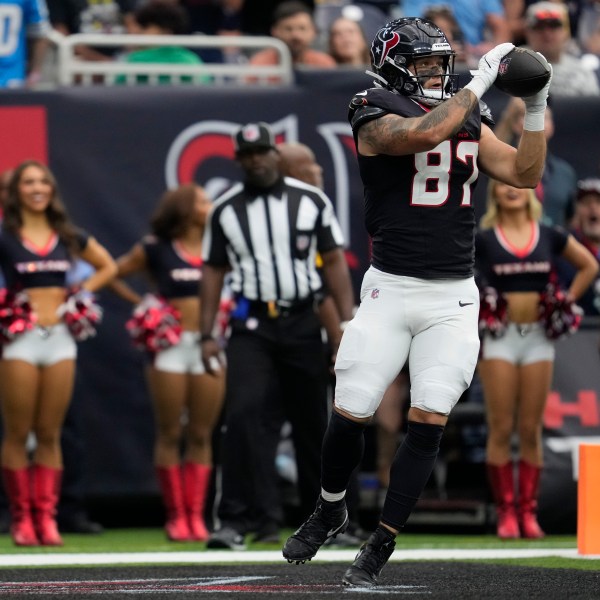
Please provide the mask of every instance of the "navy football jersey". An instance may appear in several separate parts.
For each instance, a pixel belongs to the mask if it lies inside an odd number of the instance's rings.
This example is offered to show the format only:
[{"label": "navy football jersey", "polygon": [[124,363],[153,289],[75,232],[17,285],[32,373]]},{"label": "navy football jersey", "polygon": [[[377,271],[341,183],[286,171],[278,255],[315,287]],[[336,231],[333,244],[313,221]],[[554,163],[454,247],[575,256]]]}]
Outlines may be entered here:
[{"label": "navy football jersey", "polygon": [[142,241],[142,245],[145,251],[148,269],[157,286],[158,294],[165,298],[178,298],[194,296],[198,296],[202,262],[201,257],[192,256],[175,240],[162,240],[154,236],[148,235]]},{"label": "navy football jersey", "polygon": [[[71,256],[65,243],[64,243],[55,232],[44,248],[37,247],[3,228],[0,234],[0,265],[5,277],[7,288],[20,289],[47,287],[67,287],[66,276],[74,262],[74,257]],[[84,250],[88,242],[89,234],[79,229],[76,240],[80,250]]]},{"label": "navy football jersey", "polygon": [[549,281],[550,275],[555,265],[556,260],[563,252],[568,240],[568,233],[560,227],[550,227],[543,224],[532,223],[532,233],[530,243],[524,248],[516,248],[509,243],[499,227],[483,230],[476,234],[476,267],[483,284],[492,286],[500,292],[542,292]]},{"label": "navy football jersey", "polygon": [[[372,241],[372,264],[379,270],[393,274],[428,279],[453,278],[467,278],[473,275],[475,220],[473,201],[473,192],[478,176],[477,160],[481,127],[481,113],[477,106],[455,137],[444,141],[430,151],[400,156],[380,155],[370,157],[358,154],[358,163],[364,186],[365,224]],[[430,109],[411,99],[383,89],[373,88],[356,94],[351,102],[349,116],[356,144],[359,128],[367,121],[391,113],[409,118],[420,117]]]}]

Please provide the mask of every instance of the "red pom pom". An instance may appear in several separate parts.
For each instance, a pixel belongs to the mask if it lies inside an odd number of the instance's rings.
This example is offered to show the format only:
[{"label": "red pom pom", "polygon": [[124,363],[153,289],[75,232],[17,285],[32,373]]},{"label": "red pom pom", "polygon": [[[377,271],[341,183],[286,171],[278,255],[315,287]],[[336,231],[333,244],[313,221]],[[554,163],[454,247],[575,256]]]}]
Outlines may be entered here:
[{"label": "red pom pom", "polygon": [[223,295],[220,300],[219,307],[216,318],[217,328],[218,333],[222,338],[226,338],[230,320],[230,315],[235,305],[233,298]]},{"label": "red pom pom", "polygon": [[583,310],[576,303],[569,299],[564,291],[559,288],[554,278],[548,284],[540,296],[539,309],[539,319],[544,326],[546,336],[550,339],[554,340],[561,339],[573,334],[579,329],[583,316]]},{"label": "red pom pom", "polygon": [[135,345],[138,349],[154,353],[168,348],[180,342],[182,330],[180,322],[181,316],[179,312],[164,299],[148,293],[139,305],[134,308],[132,316],[126,323],[126,327]]},{"label": "red pom pom", "polygon": [[37,321],[37,317],[33,311],[26,291],[16,292],[2,288],[0,291],[0,343],[4,343],[12,341],[19,335],[27,331],[32,329]]},{"label": "red pom pom", "polygon": [[505,334],[508,321],[507,308],[507,302],[504,296],[498,293],[496,289],[490,286],[487,286],[480,289],[479,331],[481,336],[487,332],[494,338],[498,338]]},{"label": "red pom pom", "polygon": [[58,313],[69,329],[75,340],[79,341],[83,341],[96,335],[97,327],[102,319],[102,308],[96,303],[94,294],[86,290],[80,289],[78,290],[69,292],[65,303],[59,307]]}]

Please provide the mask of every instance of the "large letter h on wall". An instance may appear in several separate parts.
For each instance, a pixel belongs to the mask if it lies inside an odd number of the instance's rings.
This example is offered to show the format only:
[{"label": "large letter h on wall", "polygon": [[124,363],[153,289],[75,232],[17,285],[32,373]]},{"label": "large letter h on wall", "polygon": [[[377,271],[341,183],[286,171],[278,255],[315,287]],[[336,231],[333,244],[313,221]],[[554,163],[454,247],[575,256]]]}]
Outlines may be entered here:
[{"label": "large letter h on wall", "polygon": [[600,422],[596,392],[592,390],[580,390],[577,394],[577,402],[562,402],[559,392],[552,392],[548,395],[547,404],[544,415],[544,424],[547,429],[559,429],[563,426],[564,416],[571,416],[578,417],[581,425],[587,427],[597,427]]}]

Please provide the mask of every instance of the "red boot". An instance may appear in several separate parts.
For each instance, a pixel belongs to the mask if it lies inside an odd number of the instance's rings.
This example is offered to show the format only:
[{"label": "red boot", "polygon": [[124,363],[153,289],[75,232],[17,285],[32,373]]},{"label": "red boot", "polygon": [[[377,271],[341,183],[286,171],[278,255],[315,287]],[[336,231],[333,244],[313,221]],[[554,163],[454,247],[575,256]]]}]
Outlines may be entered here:
[{"label": "red boot", "polygon": [[39,546],[39,541],[36,534],[32,517],[31,506],[31,488],[28,468],[18,469],[13,469],[3,468],[2,472],[4,484],[9,503],[11,518],[10,533],[14,543],[18,546]]},{"label": "red boot", "polygon": [[212,468],[208,465],[186,462],[183,467],[184,495],[187,515],[192,539],[198,541],[206,541],[210,537],[203,516]]},{"label": "red boot", "polygon": [[513,468],[513,463],[509,462],[502,466],[487,464],[488,477],[493,494],[496,507],[497,517],[497,536],[502,539],[512,539],[519,538],[520,535],[515,502]]},{"label": "red boot", "polygon": [[31,466],[33,496],[34,520],[39,540],[42,545],[51,546],[63,546],[63,541],[58,530],[56,519],[56,512],[62,475],[62,470],[38,464]]},{"label": "red boot", "polygon": [[541,467],[522,460],[519,463],[519,489],[518,512],[519,523],[522,537],[532,539],[539,539],[544,537],[545,535],[537,520],[537,501],[541,471]]},{"label": "red boot", "polygon": [[167,516],[165,527],[168,539],[172,541],[187,541],[191,540],[191,535],[185,510],[182,481],[181,470],[179,465],[165,467],[157,467],[156,470],[163,499],[166,508]]}]

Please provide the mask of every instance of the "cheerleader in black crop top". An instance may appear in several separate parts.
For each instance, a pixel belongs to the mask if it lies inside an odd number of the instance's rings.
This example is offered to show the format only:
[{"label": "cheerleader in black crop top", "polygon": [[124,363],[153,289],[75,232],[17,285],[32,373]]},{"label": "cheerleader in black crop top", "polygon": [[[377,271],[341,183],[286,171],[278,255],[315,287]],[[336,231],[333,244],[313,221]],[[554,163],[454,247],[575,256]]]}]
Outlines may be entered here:
[{"label": "cheerleader in black crop top", "polygon": [[[219,373],[216,377],[206,374],[201,360],[198,331],[200,306],[199,293],[202,272],[201,245],[207,215],[212,203],[201,186],[185,185],[164,194],[151,223],[152,234],[145,237],[126,254],[118,259],[119,277],[126,277],[137,272],[145,272],[153,282],[156,293],[166,304],[166,309],[178,313],[182,332],[179,341],[167,348],[152,352],[152,363],[149,368],[149,383],[154,402],[157,430],[154,456],[158,479],[167,511],[166,534],[173,541],[208,539],[203,513],[212,466],[211,445],[212,430],[220,413],[224,392],[224,372]],[[139,305],[143,298],[119,279],[113,286],[114,291],[138,306],[136,310],[141,315],[146,314]],[[144,299],[144,305],[160,306],[155,298]],[[185,440],[182,419],[183,412],[188,418]],[[184,440],[184,457],[178,452]]]},{"label": "cheerleader in black crop top", "polygon": [[[498,515],[497,532],[500,538],[538,538],[544,535],[536,519],[537,492],[542,464],[541,428],[545,402],[551,386],[555,345],[546,336],[538,316],[540,296],[548,283],[558,256],[572,263],[577,273],[567,293],[572,300],[577,300],[592,282],[598,269],[594,256],[570,234],[558,228],[550,228],[539,223],[542,209],[532,190],[515,188],[492,180],[488,200],[488,208],[481,222],[482,229],[476,237],[476,267],[481,285],[492,286],[506,301],[509,324],[505,334],[497,339],[485,332],[482,344],[482,358],[479,364],[479,373],[483,386],[488,420],[487,459],[489,479],[494,495]],[[512,433],[519,435],[519,453],[518,486],[513,481]],[[518,498],[514,494],[518,487]]]},{"label": "cheerleader in black crop top", "polygon": [[[4,434],[2,442],[2,467],[12,515],[11,534],[16,545],[62,545],[54,517],[62,469],[62,459],[60,441],[63,421],[70,402],[75,372],[76,344],[60,315],[67,296],[66,275],[75,259],[80,257],[96,269],[83,285],[88,293],[95,292],[116,275],[116,266],[109,254],[94,238],[79,230],[70,222],[59,198],[54,177],[47,167],[35,161],[26,161],[15,169],[9,184],[0,241],[0,263],[9,291],[26,295],[36,321],[35,327],[12,337],[3,345],[0,366],[0,393],[4,423]],[[25,442],[28,432],[34,432],[37,442],[30,469],[26,468],[29,458]]]}]

